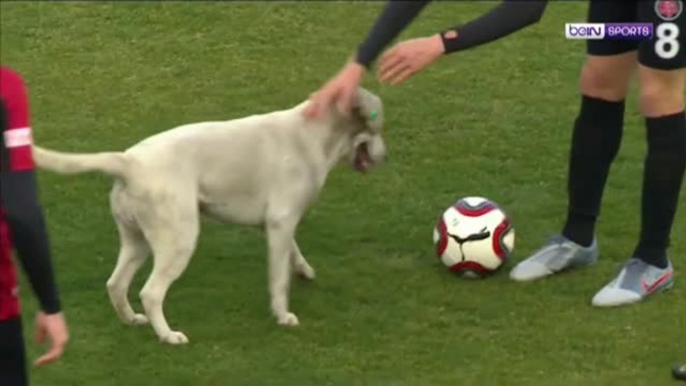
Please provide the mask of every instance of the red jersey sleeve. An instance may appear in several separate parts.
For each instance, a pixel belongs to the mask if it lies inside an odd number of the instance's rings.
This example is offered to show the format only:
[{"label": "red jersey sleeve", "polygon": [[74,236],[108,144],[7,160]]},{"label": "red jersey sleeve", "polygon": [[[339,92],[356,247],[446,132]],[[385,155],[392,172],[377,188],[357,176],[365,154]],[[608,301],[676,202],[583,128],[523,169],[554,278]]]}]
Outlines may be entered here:
[{"label": "red jersey sleeve", "polygon": [[21,171],[32,170],[34,166],[32,155],[32,135],[29,117],[29,103],[23,80],[19,74],[6,67],[0,67],[0,98],[4,109],[5,121],[2,130],[2,148],[0,152],[4,153],[0,160],[4,165],[0,165],[0,170],[9,171]]}]

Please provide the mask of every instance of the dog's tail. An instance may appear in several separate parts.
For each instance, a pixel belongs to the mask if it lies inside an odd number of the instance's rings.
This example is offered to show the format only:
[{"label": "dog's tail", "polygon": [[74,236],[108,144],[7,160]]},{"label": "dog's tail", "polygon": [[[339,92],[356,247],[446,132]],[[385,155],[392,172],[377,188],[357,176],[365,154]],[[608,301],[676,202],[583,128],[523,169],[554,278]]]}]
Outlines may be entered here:
[{"label": "dog's tail", "polygon": [[54,151],[42,148],[38,146],[33,146],[33,153],[34,161],[39,168],[55,172],[61,174],[75,174],[98,171],[123,179],[127,176],[131,161],[125,153],[117,152],[106,152],[87,154],[73,154]]}]

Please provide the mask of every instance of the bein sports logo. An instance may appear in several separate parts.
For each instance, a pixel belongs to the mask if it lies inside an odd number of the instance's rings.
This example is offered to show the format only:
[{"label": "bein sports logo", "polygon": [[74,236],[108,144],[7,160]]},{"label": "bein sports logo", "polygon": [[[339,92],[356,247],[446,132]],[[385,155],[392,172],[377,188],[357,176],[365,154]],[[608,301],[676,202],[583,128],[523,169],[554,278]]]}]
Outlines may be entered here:
[{"label": "bein sports logo", "polygon": [[597,40],[602,40],[605,36],[605,29],[603,23],[566,23],[565,28],[566,38],[569,39]]},{"label": "bein sports logo", "polygon": [[633,40],[638,40],[649,39],[653,37],[653,25],[650,23],[565,23],[565,33],[567,39],[596,40],[610,39]]}]

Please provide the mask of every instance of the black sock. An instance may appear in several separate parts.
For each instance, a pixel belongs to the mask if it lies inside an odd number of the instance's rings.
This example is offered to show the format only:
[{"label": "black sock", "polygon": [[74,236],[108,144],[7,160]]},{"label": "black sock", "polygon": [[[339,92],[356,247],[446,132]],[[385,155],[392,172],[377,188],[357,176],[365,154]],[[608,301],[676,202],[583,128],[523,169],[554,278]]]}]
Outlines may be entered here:
[{"label": "black sock", "polygon": [[646,118],[648,149],[648,154],[645,160],[641,213],[642,217],[640,239],[634,255],[647,263],[663,268],[668,265],[666,252],[669,245],[669,237],[676,212],[680,190],[686,168],[686,116],[683,111],[676,114],[654,118]]},{"label": "black sock", "polygon": [[624,115],[624,101],[613,102],[585,96],[582,96],[581,109],[574,126],[569,163],[568,182],[568,190],[569,200],[568,215],[562,233],[568,239],[583,246],[590,246],[593,242],[596,220],[599,214],[602,195],[611,165],[618,152],[622,138]]}]

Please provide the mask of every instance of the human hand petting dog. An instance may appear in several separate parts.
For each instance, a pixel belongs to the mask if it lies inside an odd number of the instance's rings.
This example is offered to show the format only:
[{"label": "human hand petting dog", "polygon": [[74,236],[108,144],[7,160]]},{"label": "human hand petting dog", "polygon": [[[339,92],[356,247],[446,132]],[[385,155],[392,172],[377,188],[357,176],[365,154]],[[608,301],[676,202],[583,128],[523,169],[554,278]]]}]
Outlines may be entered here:
[{"label": "human hand petting dog", "polygon": [[349,117],[352,106],[365,71],[365,67],[353,61],[351,61],[346,65],[319,90],[310,95],[310,103],[304,111],[305,116],[312,118],[321,117],[326,110],[331,106],[336,105],[340,113]]},{"label": "human hand petting dog", "polygon": [[[441,37],[437,35],[427,37],[407,40],[399,43],[382,55],[377,73],[378,78],[381,83],[389,83],[393,85],[399,85],[409,78],[427,67],[444,54],[445,50]],[[320,118],[328,108],[335,105],[339,112],[345,116],[349,116],[357,90],[360,85],[366,68],[352,59],[333,77],[328,81],[317,91],[311,94],[309,99],[310,103],[304,111],[305,116],[309,118]]]}]

